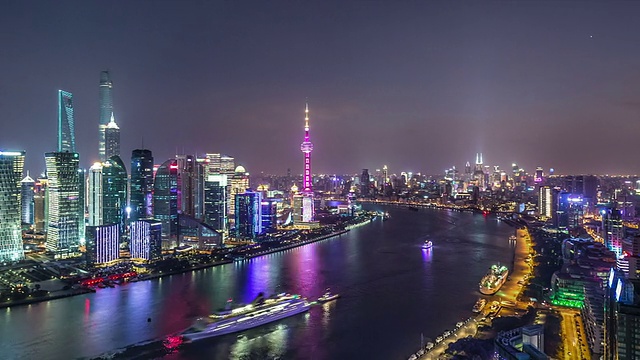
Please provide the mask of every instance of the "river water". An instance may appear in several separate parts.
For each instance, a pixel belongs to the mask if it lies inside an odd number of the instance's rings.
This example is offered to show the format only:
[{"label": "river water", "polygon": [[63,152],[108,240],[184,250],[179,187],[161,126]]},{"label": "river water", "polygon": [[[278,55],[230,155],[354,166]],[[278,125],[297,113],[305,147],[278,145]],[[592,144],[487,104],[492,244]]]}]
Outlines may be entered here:
[{"label": "river water", "polygon": [[[278,253],[267,255],[242,262],[99,290],[96,293],[0,310],[0,356],[4,359],[71,359],[75,358],[164,359],[405,359],[419,348],[422,333],[426,339],[435,337],[471,315],[471,308],[478,297],[477,284],[493,262],[509,264],[512,257],[508,239],[514,229],[490,216],[433,209],[414,211],[405,208],[368,206],[373,209],[388,210],[392,218],[386,222],[378,220],[337,237]],[[229,298],[248,303],[261,291],[267,294],[283,292],[297,293],[312,299],[322,295],[327,287],[342,296],[338,300],[311,308],[309,312],[242,332],[181,345],[177,349],[168,350],[162,341],[164,337],[188,327],[194,318],[222,307]],[[425,239],[433,240],[434,246],[428,251],[420,249]]]}]

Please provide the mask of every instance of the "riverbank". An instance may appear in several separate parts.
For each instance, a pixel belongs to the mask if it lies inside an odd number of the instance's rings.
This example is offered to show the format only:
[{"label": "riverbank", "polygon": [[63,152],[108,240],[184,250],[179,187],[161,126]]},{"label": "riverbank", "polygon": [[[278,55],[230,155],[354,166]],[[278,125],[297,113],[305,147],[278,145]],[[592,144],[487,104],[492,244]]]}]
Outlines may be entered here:
[{"label": "riverbank", "polygon": [[[231,260],[224,260],[211,263],[200,264],[182,269],[151,274],[143,274],[131,282],[145,281],[178,274],[205,269],[217,266],[248,260],[253,258],[275,253],[317,242],[329,239],[347,233],[353,228],[371,223],[376,217],[371,217],[361,222],[347,227],[346,229],[337,231],[309,239],[269,249],[264,251],[248,254],[241,259]],[[19,300],[7,302],[0,302],[0,308],[4,308],[31,304],[91,293],[100,291],[93,288],[83,287],[80,288],[54,291],[47,295],[40,297],[30,297]]]}]

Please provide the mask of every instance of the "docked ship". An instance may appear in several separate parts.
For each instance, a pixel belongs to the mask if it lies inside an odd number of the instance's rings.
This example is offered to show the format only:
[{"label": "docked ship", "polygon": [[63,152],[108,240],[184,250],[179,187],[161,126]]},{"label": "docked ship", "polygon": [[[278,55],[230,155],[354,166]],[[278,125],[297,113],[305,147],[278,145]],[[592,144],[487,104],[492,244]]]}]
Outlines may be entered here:
[{"label": "docked ship", "polygon": [[303,298],[299,295],[281,294],[267,298],[261,292],[252,303],[234,308],[233,309],[229,301],[226,308],[209,316],[197,319],[193,325],[181,333],[180,336],[189,341],[193,341],[241,331],[255,327],[298,314],[309,310],[310,304]]},{"label": "docked ship", "polygon": [[479,289],[480,293],[487,295],[493,295],[499,290],[506,280],[509,272],[506,266],[494,264],[490,267],[489,271],[482,279],[479,284]]},{"label": "docked ship", "polygon": [[425,249],[431,249],[433,245],[432,241],[428,240],[427,240],[423,243],[422,248]]},{"label": "docked ship", "polygon": [[487,300],[483,298],[480,298],[475,304],[472,310],[474,313],[478,313],[482,311],[485,306],[487,302]]}]

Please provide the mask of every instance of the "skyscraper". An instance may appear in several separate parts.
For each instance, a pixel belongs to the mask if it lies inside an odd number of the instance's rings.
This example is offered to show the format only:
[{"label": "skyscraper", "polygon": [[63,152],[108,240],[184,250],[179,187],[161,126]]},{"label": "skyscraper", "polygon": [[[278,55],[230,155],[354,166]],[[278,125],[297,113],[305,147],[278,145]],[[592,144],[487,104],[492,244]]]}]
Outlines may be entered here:
[{"label": "skyscraper", "polygon": [[108,71],[102,71],[100,75],[99,94],[100,108],[99,131],[99,157],[100,161],[104,161],[109,158],[106,156],[105,131],[113,113],[113,105],[112,92],[113,84],[110,78],[110,75]]},{"label": "skyscraper", "polygon": [[178,165],[175,159],[166,160],[158,169],[154,181],[153,206],[155,219],[159,220],[162,224],[162,232],[163,240],[172,241],[177,236],[178,220]]},{"label": "skyscraper", "polygon": [[207,175],[207,178],[204,184],[204,222],[225,235],[227,228],[227,206],[228,202],[227,191],[227,175],[221,174],[216,175]]},{"label": "skyscraper", "polygon": [[130,248],[131,258],[135,261],[150,261],[159,259],[161,255],[162,231],[161,233],[162,224],[155,220],[147,219],[149,220],[139,220],[131,222],[130,237]]},{"label": "skyscraper", "polygon": [[[236,167],[234,174],[230,178],[230,183],[229,210],[229,214],[228,212],[230,223],[233,218],[233,222],[235,225],[235,195],[239,194],[243,194],[249,187],[249,175],[246,171],[244,167],[240,165]],[[230,227],[233,227],[233,224],[230,224]]]},{"label": "skyscraper", "polygon": [[305,105],[305,129],[304,140],[301,145],[301,150],[304,154],[304,161],[303,184],[301,192],[303,196],[302,219],[305,222],[309,222],[313,220],[314,214],[313,191],[311,159],[311,153],[313,149],[313,145],[310,140],[309,125],[309,111],[308,102]]},{"label": "skyscraper", "polygon": [[103,172],[102,174],[103,167],[101,162],[97,162],[89,169],[88,182],[88,197],[87,201],[89,218],[88,219],[88,226],[98,226],[104,224],[103,219]]},{"label": "skyscraper", "polygon": [[35,186],[35,182],[28,174],[21,182],[21,222],[25,224],[34,225],[34,206]]},{"label": "skyscraper", "polygon": [[18,261],[24,259],[24,252],[22,244],[21,221],[21,181],[24,164],[25,151],[0,151],[0,258],[0,262],[7,262]]},{"label": "skyscraper", "polygon": [[262,201],[262,194],[259,192],[248,191],[244,193],[235,195],[235,237],[245,239],[254,239],[259,234],[263,232],[262,225],[262,209],[261,205]]},{"label": "skyscraper", "polygon": [[87,263],[91,265],[107,265],[114,262],[119,259],[119,248],[120,232],[118,224],[107,224],[109,225],[87,226],[86,230],[87,234],[86,238],[86,249]]},{"label": "skyscraper", "polygon": [[74,111],[72,99],[72,94],[62,90],[58,90],[58,152],[68,152],[75,153],[75,141],[74,118]]},{"label": "skyscraper", "polygon": [[179,208],[182,214],[193,216],[195,215],[195,204],[194,200],[196,179],[196,158],[192,155],[176,155],[178,167],[179,189],[178,188],[179,198]]},{"label": "skyscraper", "polygon": [[104,162],[102,171],[103,175],[103,224],[116,224],[120,225],[121,232],[123,229],[127,195],[127,174],[125,166],[123,162],[119,156],[113,156]]},{"label": "skyscraper", "polygon": [[109,122],[104,130],[105,142],[105,158],[108,159],[114,156],[120,156],[120,130],[118,126],[115,121],[113,113],[112,113],[110,122]]},{"label": "skyscraper", "polygon": [[141,149],[132,150],[131,163],[130,208],[131,208],[131,220],[149,218],[153,217],[153,204],[152,200],[153,182],[153,158],[151,150]]},{"label": "skyscraper", "polygon": [[45,158],[48,181],[47,203],[47,234],[46,247],[48,251],[53,252],[56,258],[72,256],[77,254],[80,243],[83,219],[80,217],[82,206],[81,188],[79,172],[79,154],[71,152],[50,152],[45,154]]}]

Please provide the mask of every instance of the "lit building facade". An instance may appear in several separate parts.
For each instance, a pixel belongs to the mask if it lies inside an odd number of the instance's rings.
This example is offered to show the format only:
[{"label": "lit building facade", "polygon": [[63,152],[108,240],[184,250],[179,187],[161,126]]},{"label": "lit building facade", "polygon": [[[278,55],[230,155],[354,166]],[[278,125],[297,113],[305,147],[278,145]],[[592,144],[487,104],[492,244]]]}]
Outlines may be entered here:
[{"label": "lit building facade", "polygon": [[118,156],[113,156],[103,163],[102,175],[103,177],[103,185],[102,189],[103,195],[103,224],[118,224],[122,230],[124,227],[125,214],[127,197],[127,182],[128,178],[126,169],[122,159]]},{"label": "lit building facade", "polygon": [[605,304],[605,352],[604,359],[608,360],[629,359],[640,359],[640,281],[625,278],[624,274],[616,270],[612,270],[606,289]]},{"label": "lit building facade", "polygon": [[538,211],[540,216],[547,218],[552,218],[554,215],[556,207],[555,202],[555,195],[554,197],[555,190],[548,186],[541,186],[539,189],[539,196]]},{"label": "lit building facade", "polygon": [[243,239],[254,239],[255,237],[263,232],[262,223],[261,205],[262,201],[262,195],[260,192],[246,191],[244,194],[235,194],[235,237]]},{"label": "lit building facade", "polygon": [[263,232],[269,232],[277,229],[277,200],[273,199],[264,199],[261,203],[261,212]]},{"label": "lit building facade", "polygon": [[195,196],[194,198],[196,181],[196,158],[192,155],[176,155],[176,159],[178,167],[178,205],[181,213],[191,216],[195,216]]},{"label": "lit building facade", "polygon": [[35,182],[28,174],[26,177],[22,179],[20,183],[21,189],[21,222],[24,224],[33,225],[35,220],[34,212]]},{"label": "lit building facade", "polygon": [[228,201],[227,188],[228,188],[227,175],[221,174],[216,175],[208,175],[204,185],[204,222],[225,235],[227,228]]},{"label": "lit building facade", "polygon": [[243,194],[249,187],[249,175],[243,166],[237,166],[235,170],[233,175],[229,179],[230,190],[229,203],[229,212],[228,216],[231,223],[233,219],[233,224],[229,224],[232,228],[235,223],[235,196],[238,194]]},{"label": "lit building facade", "polygon": [[109,159],[113,156],[120,156],[120,129],[116,123],[112,113],[111,119],[104,130],[105,144],[105,152],[104,156]]},{"label": "lit building facade", "polygon": [[89,265],[106,265],[111,264],[119,259],[120,229],[118,224],[107,224],[109,225],[89,226],[86,227],[86,260]]},{"label": "lit building facade", "polygon": [[131,212],[131,220],[135,220],[149,218],[153,217],[153,179],[154,175],[153,170],[153,160],[152,151],[145,149],[137,149],[132,151],[131,162],[130,204]]},{"label": "lit building facade", "polygon": [[173,243],[177,235],[178,221],[178,167],[176,159],[171,159],[164,162],[157,170],[154,181],[154,191],[153,195],[154,209],[154,218],[162,223],[162,233],[163,239]]},{"label": "lit building facade", "polygon": [[84,219],[81,215],[84,207],[82,201],[83,197],[81,193],[83,188],[80,183],[79,168],[79,154],[70,152],[51,152],[45,154],[45,159],[48,181],[47,202],[47,233],[46,248],[48,252],[53,252],[56,258],[72,256],[77,255],[80,240],[85,235],[79,233],[83,231]]},{"label": "lit building facade", "polygon": [[130,228],[130,250],[131,258],[135,261],[153,261],[161,258],[162,234],[162,223],[152,219],[146,219],[133,221]]},{"label": "lit building facade", "polygon": [[614,208],[612,209],[604,209],[601,211],[602,219],[602,236],[605,246],[616,254],[616,258],[622,256],[622,242],[625,236],[622,216],[619,209]]},{"label": "lit building facade", "polygon": [[113,103],[112,94],[113,84],[110,78],[109,71],[102,71],[100,75],[99,94],[100,108],[99,131],[99,159],[104,162],[109,158],[106,155],[106,136],[105,131],[109,123],[113,113]]},{"label": "lit building facade", "polygon": [[310,139],[309,114],[308,102],[305,106],[305,129],[304,140],[301,145],[301,150],[304,155],[304,162],[303,181],[301,193],[302,197],[302,208],[301,206],[302,213],[300,218],[302,222],[310,222],[314,220],[313,182],[312,178],[313,174],[312,172],[311,153],[313,150],[313,145]]},{"label": "lit building facade", "polygon": [[88,174],[88,196],[87,200],[88,212],[88,226],[98,226],[104,224],[103,219],[103,176],[102,171],[103,167],[101,162],[97,162],[92,166],[90,168]]},{"label": "lit building facade", "polygon": [[0,151],[0,259],[0,263],[18,261],[24,259],[24,252],[22,243],[21,220],[21,182],[24,165],[25,151]]}]

